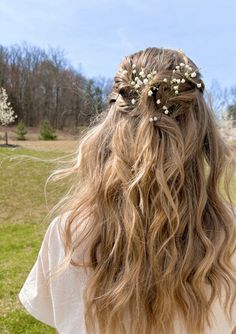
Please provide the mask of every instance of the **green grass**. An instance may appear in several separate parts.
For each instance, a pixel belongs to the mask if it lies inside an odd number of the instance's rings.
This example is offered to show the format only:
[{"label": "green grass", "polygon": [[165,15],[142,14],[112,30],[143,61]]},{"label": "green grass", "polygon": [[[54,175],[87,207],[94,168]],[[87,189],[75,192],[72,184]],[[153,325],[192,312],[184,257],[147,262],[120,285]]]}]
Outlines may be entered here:
[{"label": "green grass", "polygon": [[[21,149],[17,150],[0,148],[0,204],[1,208],[0,213],[0,261],[1,265],[0,282],[0,334],[17,333],[55,333],[55,330],[36,320],[28,314],[18,300],[18,294],[32,266],[36,259],[47,225],[43,220],[48,212],[44,195],[44,185],[47,178],[51,171],[56,166],[55,163],[48,163],[36,160],[21,158],[27,154],[36,159],[51,159],[64,155],[64,153],[46,152],[39,152]],[[54,186],[49,184],[48,189],[48,201],[49,207],[52,207],[65,191],[65,187],[61,185]],[[17,156],[19,157],[11,160],[7,159]]]}]

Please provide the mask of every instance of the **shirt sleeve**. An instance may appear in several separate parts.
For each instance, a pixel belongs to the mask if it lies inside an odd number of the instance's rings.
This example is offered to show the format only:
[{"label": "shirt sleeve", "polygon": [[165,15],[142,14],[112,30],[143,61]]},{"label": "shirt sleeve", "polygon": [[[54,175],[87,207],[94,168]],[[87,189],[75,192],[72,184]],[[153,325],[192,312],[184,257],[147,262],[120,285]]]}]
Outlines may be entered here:
[{"label": "shirt sleeve", "polygon": [[46,324],[56,328],[52,296],[48,276],[50,272],[52,264],[59,264],[60,256],[62,253],[60,237],[57,225],[58,221],[58,217],[56,217],[49,226],[46,232],[37,258],[18,296],[21,303],[32,316]]}]

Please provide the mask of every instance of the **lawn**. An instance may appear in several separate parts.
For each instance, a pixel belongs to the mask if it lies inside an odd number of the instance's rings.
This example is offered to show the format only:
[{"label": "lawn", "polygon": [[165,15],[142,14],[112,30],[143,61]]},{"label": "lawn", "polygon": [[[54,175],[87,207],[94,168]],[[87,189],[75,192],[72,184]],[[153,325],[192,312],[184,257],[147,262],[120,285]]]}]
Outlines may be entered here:
[{"label": "lawn", "polygon": [[[0,216],[0,244],[1,248],[0,257],[1,268],[0,279],[0,334],[7,334],[55,333],[55,331],[47,326],[36,320],[28,314],[21,305],[17,298],[18,293],[26,278],[37,256],[47,225],[43,220],[48,212],[44,196],[44,185],[47,178],[50,173],[55,167],[55,163],[44,162],[39,159],[53,159],[68,154],[57,150],[47,151],[40,151],[29,149],[17,148],[19,149],[0,148],[0,203],[1,207]],[[66,186],[62,184],[57,185],[49,184],[48,191],[48,205],[50,209],[53,206],[66,190]],[[236,186],[236,178],[232,183],[232,189],[235,200]],[[26,159],[25,156],[29,156],[33,159]],[[18,158],[12,158],[18,155]]]},{"label": "lawn", "polygon": [[[42,239],[48,225],[43,220],[48,212],[44,195],[44,184],[51,170],[56,166],[55,163],[43,162],[38,159],[53,159],[68,154],[61,152],[50,152],[36,151],[25,149],[18,149],[0,148],[0,203],[1,207],[0,216],[0,246],[1,250],[0,255],[1,270],[0,277],[0,334],[17,333],[54,333],[56,331],[36,320],[28,314],[21,305],[17,298],[18,293],[30,270],[37,256]],[[66,188],[62,184],[56,186],[49,183],[48,190],[48,205],[50,209],[64,192]],[[25,158],[26,155],[33,157],[30,160]],[[10,159],[17,155],[18,157],[11,160]]]}]

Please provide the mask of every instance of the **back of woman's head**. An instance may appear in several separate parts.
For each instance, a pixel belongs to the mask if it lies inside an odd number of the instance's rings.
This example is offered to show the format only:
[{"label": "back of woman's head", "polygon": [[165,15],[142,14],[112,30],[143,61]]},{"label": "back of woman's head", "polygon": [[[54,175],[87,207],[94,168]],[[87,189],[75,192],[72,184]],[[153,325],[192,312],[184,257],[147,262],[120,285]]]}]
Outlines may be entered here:
[{"label": "back of woman's head", "polygon": [[[210,316],[212,302],[224,291],[226,298],[225,310],[229,311],[235,297],[236,285],[232,262],[235,245],[235,219],[229,188],[231,173],[235,165],[231,147],[222,140],[212,112],[204,98],[204,85],[198,67],[181,51],[156,48],[149,48],[124,58],[116,74],[106,110],[96,118],[94,126],[81,138],[75,162],[71,168],[57,172],[52,177],[57,178],[73,174],[75,178],[71,195],[66,197],[64,209],[70,211],[64,234],[65,246],[68,263],[77,249],[78,251],[86,239],[87,265],[91,267],[91,274],[85,290],[86,323],[88,331],[93,333],[93,324],[97,323],[101,334],[120,333],[138,334],[149,333],[174,333],[175,315],[182,316],[189,333],[201,333]],[[86,225],[86,232],[73,239],[73,229]],[[128,331],[124,325],[124,318],[132,319]],[[73,260],[73,265],[79,265]]]}]

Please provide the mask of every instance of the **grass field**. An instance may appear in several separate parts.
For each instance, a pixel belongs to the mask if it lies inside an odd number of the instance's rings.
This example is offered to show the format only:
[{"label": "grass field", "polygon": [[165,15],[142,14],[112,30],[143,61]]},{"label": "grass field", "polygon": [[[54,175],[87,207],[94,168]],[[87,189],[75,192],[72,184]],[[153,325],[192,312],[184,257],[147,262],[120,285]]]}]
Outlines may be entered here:
[{"label": "grass field", "polygon": [[[45,201],[44,194],[44,184],[50,172],[56,165],[51,163],[42,162],[36,159],[50,159],[60,157],[67,153],[53,151],[48,152],[19,149],[0,148],[0,203],[1,207],[0,214],[0,261],[1,265],[0,282],[0,334],[17,333],[55,333],[55,331],[27,314],[18,300],[17,296],[21,287],[27,276],[37,256],[41,242],[47,226],[43,221],[48,211]],[[51,184],[48,185],[48,206],[52,207],[63,193],[65,187],[61,185],[55,187]],[[37,160],[29,160],[19,158],[28,155]],[[18,155],[17,159],[10,160],[5,157],[11,158],[16,155]]]},{"label": "grass field", "polygon": [[[54,143],[40,143],[40,147],[34,144],[26,143],[33,149],[19,148],[15,149],[5,148],[0,148],[0,203],[1,207],[0,214],[0,261],[1,265],[0,282],[0,334],[14,334],[32,334],[55,333],[55,331],[36,320],[27,313],[18,301],[17,296],[37,256],[47,225],[42,221],[48,212],[44,196],[44,185],[47,178],[51,171],[55,168],[55,164],[41,161],[38,159],[51,159],[63,156],[76,146],[76,141],[68,147],[68,142],[58,144],[57,148],[49,147]],[[57,185],[49,184],[48,191],[48,204],[50,209],[57,201],[67,188],[62,184]],[[232,188],[234,195],[236,192],[236,179],[233,179]],[[19,158],[27,155],[35,159],[31,159]],[[12,158],[18,154],[18,158]],[[46,151],[41,151],[45,147]]]}]

